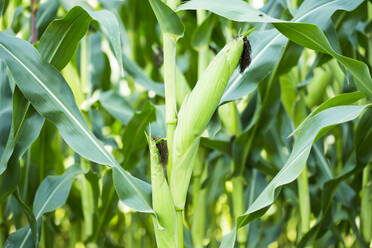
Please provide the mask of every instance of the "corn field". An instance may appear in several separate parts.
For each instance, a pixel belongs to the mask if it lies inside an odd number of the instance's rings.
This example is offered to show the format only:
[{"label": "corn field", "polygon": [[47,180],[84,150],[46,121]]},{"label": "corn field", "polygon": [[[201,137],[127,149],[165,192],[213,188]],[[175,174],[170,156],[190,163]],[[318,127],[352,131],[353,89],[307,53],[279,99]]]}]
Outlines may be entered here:
[{"label": "corn field", "polygon": [[372,0],[33,0],[0,0],[0,248],[100,248],[135,248],[140,247],[177,248],[346,247],[367,248],[372,246]]}]

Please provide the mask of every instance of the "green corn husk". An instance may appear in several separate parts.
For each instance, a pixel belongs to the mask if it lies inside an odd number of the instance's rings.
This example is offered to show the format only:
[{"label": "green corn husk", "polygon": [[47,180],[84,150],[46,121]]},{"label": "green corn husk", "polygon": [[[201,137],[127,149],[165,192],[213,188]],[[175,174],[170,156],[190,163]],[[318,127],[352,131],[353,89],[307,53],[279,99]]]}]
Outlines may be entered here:
[{"label": "green corn husk", "polygon": [[369,182],[368,184],[364,186],[363,191],[361,205],[361,228],[363,239],[367,242],[371,242],[372,245],[372,182]]},{"label": "green corn husk", "polygon": [[152,195],[153,208],[157,216],[157,221],[154,217],[154,227],[157,247],[172,248],[178,247],[177,240],[176,213],[173,202],[170,190],[166,180],[161,162],[160,157],[159,151],[156,145],[156,141],[152,140],[151,136],[147,136],[150,151],[151,165],[151,173]]},{"label": "green corn husk", "polygon": [[230,77],[234,70],[237,66],[243,50],[243,37],[237,37],[231,41],[216,55],[198,81],[195,87],[187,98],[186,97],[181,107],[178,117],[178,123],[175,132],[173,147],[173,156],[170,182],[170,186],[174,202],[177,210],[181,210],[184,208],[187,191],[189,184],[199,143],[199,137],[205,129],[217,107]]}]

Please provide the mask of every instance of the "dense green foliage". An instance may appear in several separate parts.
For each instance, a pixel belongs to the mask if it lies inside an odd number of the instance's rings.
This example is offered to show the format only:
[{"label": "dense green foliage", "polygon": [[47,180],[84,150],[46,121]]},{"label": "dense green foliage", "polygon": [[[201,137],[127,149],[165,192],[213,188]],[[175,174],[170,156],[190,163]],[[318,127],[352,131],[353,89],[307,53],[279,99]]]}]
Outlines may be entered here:
[{"label": "dense green foliage", "polygon": [[155,247],[164,248],[305,247],[370,247],[372,243],[372,102],[372,0],[192,0],[183,2],[175,0],[0,0],[0,247]]}]

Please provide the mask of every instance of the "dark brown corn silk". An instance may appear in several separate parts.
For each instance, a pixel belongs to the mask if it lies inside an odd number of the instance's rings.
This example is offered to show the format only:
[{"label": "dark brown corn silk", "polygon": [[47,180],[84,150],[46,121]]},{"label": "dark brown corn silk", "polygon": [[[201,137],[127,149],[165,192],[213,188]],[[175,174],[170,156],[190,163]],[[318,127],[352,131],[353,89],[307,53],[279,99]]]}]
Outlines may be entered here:
[{"label": "dark brown corn silk", "polygon": [[158,150],[159,152],[160,158],[160,162],[163,166],[164,168],[167,164],[168,160],[168,151],[167,142],[166,140],[162,138],[158,138],[153,136],[152,138],[155,142]]},{"label": "dark brown corn silk", "polygon": [[159,45],[158,47],[157,45],[156,50],[153,55],[153,59],[154,65],[158,68],[159,68],[163,65],[164,61],[164,56],[162,48]]},{"label": "dark brown corn silk", "polygon": [[244,44],[242,54],[240,58],[240,73],[243,73],[246,68],[250,65],[251,61],[251,46],[249,41],[245,36],[243,39]]}]

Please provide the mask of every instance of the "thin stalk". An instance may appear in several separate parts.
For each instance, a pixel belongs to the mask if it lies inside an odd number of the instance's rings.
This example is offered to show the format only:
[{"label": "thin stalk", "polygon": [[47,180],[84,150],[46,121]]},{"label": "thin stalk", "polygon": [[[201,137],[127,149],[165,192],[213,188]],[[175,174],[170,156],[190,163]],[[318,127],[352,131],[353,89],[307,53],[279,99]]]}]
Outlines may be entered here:
[{"label": "thin stalk", "polygon": [[[298,236],[300,237],[307,232],[310,228],[310,216],[311,210],[310,201],[310,197],[308,183],[307,166],[306,164],[299,177],[297,179],[298,193],[299,201],[300,223],[300,231]],[[307,61],[310,55],[305,51],[302,57],[303,59],[300,74],[301,81],[305,79],[307,71]],[[293,125],[297,127],[303,119],[298,118],[301,115],[297,115],[297,120],[294,115],[291,117]],[[306,112],[305,105],[300,103],[298,106],[302,112]]]},{"label": "thin stalk", "polygon": [[[371,35],[369,35],[368,40],[368,61],[370,66],[372,66],[372,42]],[[372,20],[372,3],[368,2],[367,1],[368,17],[368,21]]]},{"label": "thin stalk", "polygon": [[[254,169],[253,168],[252,177],[250,183],[250,189],[248,202],[248,206],[249,206],[253,203],[255,195],[256,182],[257,176],[257,171]],[[247,235],[248,237],[250,226],[250,224],[248,224],[246,228],[247,228]]]},{"label": "thin stalk", "polygon": [[361,233],[364,240],[372,244],[372,212],[371,208],[372,204],[372,183],[370,175],[371,172],[372,162],[371,160],[363,170],[362,184],[361,201],[361,212],[360,216],[361,222]]},{"label": "thin stalk", "polygon": [[[172,168],[173,158],[173,146],[174,134],[176,127],[177,123],[176,80],[176,38],[169,34],[164,33],[163,36],[164,67],[164,75],[165,97],[166,123],[167,140],[168,152],[168,162],[167,169],[168,181],[170,181],[170,177]],[[183,210],[177,210],[177,228],[178,244],[178,248],[183,248]],[[180,0],[166,0],[167,5],[174,10],[177,6]]]},{"label": "thin stalk", "polygon": [[204,167],[203,160],[204,162],[205,153],[204,155],[205,149],[199,148],[197,161],[193,173],[193,208],[192,223],[191,228],[193,243],[195,248],[203,248],[203,242],[205,233],[206,219],[206,189],[201,189],[201,185],[202,177]]},{"label": "thin stalk", "polygon": [[[93,220],[94,206],[92,189],[90,184],[83,174],[82,176],[81,174],[81,197],[83,209],[84,223],[83,221],[84,226],[83,228],[84,232],[83,235],[84,239],[89,237],[89,236],[93,234]],[[83,170],[89,170],[89,162],[82,158],[81,159],[81,166]]]},{"label": "thin stalk", "polygon": [[[234,177],[232,180],[233,189],[232,194],[232,198],[234,215],[235,219],[240,215],[244,214],[244,206],[243,195],[244,191],[243,186],[243,177],[237,176],[239,177]],[[243,227],[238,230],[237,236],[237,240],[239,247],[239,248],[243,248],[246,246],[247,240],[247,231],[246,227]]]},{"label": "thin stalk", "polygon": [[46,134],[47,129],[46,131],[45,125],[43,129],[42,129],[39,137],[40,141],[39,145],[39,149],[41,152],[39,155],[39,179],[40,183],[42,182],[45,177],[45,165],[46,167],[45,158],[45,152]]},{"label": "thin stalk", "polygon": [[[207,67],[210,61],[208,54],[209,53],[209,49],[207,45],[202,47],[201,47],[198,52],[198,76],[199,78]],[[207,14],[205,10],[197,10],[197,21],[198,25],[201,25],[206,18],[207,17],[206,13]]]},{"label": "thin stalk", "polygon": [[31,149],[28,149],[25,157],[25,161],[24,165],[25,173],[23,187],[22,193],[22,197],[21,199],[25,202],[27,202],[28,191],[29,179],[29,172],[31,161]]},{"label": "thin stalk", "polygon": [[370,180],[370,175],[371,167],[372,163],[371,162],[363,169],[362,184],[362,188],[367,185]]},{"label": "thin stalk", "polygon": [[341,127],[337,127],[335,130],[335,137],[339,137],[336,140],[336,147],[337,165],[337,172],[340,173],[342,171],[343,167],[343,157],[342,140],[342,136]]},{"label": "thin stalk", "polygon": [[[91,186],[89,182],[84,175],[80,175],[81,189],[81,197],[83,209],[84,222],[83,225],[83,235],[84,239],[88,237],[93,234],[93,217],[94,209],[93,194]],[[81,89],[87,94],[88,84],[88,39],[86,34],[81,40],[80,55],[80,69]],[[89,162],[82,158],[80,163],[83,170],[89,170],[90,168]],[[89,116],[87,119],[89,124]]]},{"label": "thin stalk", "polygon": [[36,43],[37,39],[37,34],[36,21],[36,17],[38,9],[37,4],[38,4],[38,0],[32,0],[31,5],[31,10],[32,14],[31,21],[31,43],[34,44]]},{"label": "thin stalk", "polygon": [[77,236],[79,235],[77,235],[79,231],[78,224],[76,223],[72,223],[70,231],[71,231],[70,233],[69,246],[67,247],[71,248],[75,248],[77,241]]},{"label": "thin stalk", "polygon": [[183,236],[183,210],[178,210],[176,211],[177,219],[177,226],[178,242],[178,248],[182,248],[184,247]]},{"label": "thin stalk", "polygon": [[[204,152],[206,152],[201,148],[199,148],[197,162],[196,162],[193,174],[193,189],[194,187],[193,196],[193,214],[191,230],[193,239],[193,243],[195,248],[202,248],[205,230],[206,190],[201,190],[201,180],[203,169]],[[208,47],[204,45],[198,52],[198,80],[202,74],[209,64],[210,60],[208,56]],[[197,24],[201,25],[206,18],[206,11],[202,10],[197,10]]]},{"label": "thin stalk", "polygon": [[5,223],[6,221],[4,217],[5,217],[4,214],[3,204],[0,204],[0,248],[2,248],[5,241],[5,234],[7,233],[5,229]]},{"label": "thin stalk", "polygon": [[[164,71],[165,79],[164,77],[165,91],[166,119],[167,133],[167,141],[169,154],[168,163],[168,180],[171,174],[173,158],[173,147],[174,133],[176,128],[177,122],[177,114],[176,91],[176,39],[167,34],[163,34],[164,58]],[[178,244],[178,248],[183,248],[183,210],[177,210],[177,226]],[[180,1],[178,0],[168,0],[167,3],[170,8],[175,9]]]},{"label": "thin stalk", "polygon": [[[109,204],[105,205],[104,204],[104,208],[100,210],[100,216],[95,227],[94,234],[92,239],[92,243],[97,243],[98,239],[102,229],[104,221],[110,206]],[[115,191],[113,187],[112,186],[109,192],[109,201],[111,201],[115,195]]]},{"label": "thin stalk", "polygon": [[[219,113],[223,123],[231,136],[238,135],[242,132],[242,129],[240,119],[236,105],[233,101],[220,107]],[[232,182],[233,189],[232,192],[233,212],[235,220],[236,218],[244,213],[244,199],[243,195],[244,191],[243,182],[244,182],[243,177],[243,169],[239,174],[239,175],[233,178]],[[240,248],[245,247],[247,242],[247,227],[243,227],[238,230],[237,237],[237,241]],[[253,139],[250,139],[248,146],[249,151],[252,144]],[[235,168],[234,162],[232,159],[231,164],[231,168]]]},{"label": "thin stalk", "polygon": [[172,157],[174,134],[177,123],[177,116],[176,93],[176,42],[175,38],[168,34],[163,34],[164,59],[164,75],[165,97],[166,119],[167,135],[167,139],[168,153],[169,151],[167,170],[168,180],[170,180],[171,171],[172,165]]},{"label": "thin stalk", "polygon": [[80,72],[81,84],[81,88],[85,94],[86,93],[88,92],[88,40],[87,36],[84,36],[81,41],[80,60]]},{"label": "thin stalk", "polygon": [[300,215],[301,221],[300,232],[300,236],[306,233],[307,233],[310,228],[310,201],[309,192],[308,181],[307,168],[305,165],[304,169],[297,180],[298,189],[299,201]]}]

